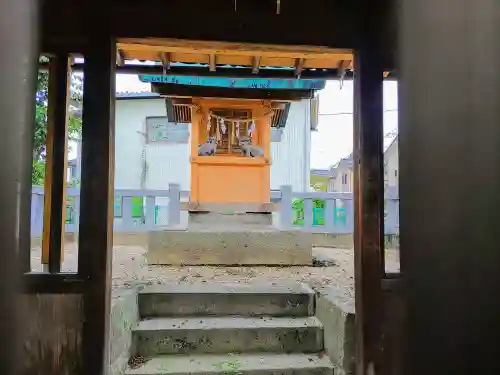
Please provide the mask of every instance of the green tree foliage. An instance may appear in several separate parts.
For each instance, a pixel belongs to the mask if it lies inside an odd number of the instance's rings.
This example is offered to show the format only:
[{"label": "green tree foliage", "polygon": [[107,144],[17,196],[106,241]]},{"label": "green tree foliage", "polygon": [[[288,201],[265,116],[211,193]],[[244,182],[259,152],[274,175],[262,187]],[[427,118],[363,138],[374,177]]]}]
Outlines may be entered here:
[{"label": "green tree foliage", "polygon": [[[38,76],[36,98],[36,106],[34,130],[33,149],[33,159],[32,184],[39,185],[43,185],[44,181],[45,171],[46,142],[47,132],[48,87],[49,76],[48,72],[39,72]],[[70,103],[70,107],[81,107],[82,94],[83,90],[82,80],[81,76],[73,74],[71,78]],[[68,125],[68,131],[69,139],[77,139],[81,134],[81,119],[70,110]],[[40,60],[46,62],[48,59],[42,58]]]}]

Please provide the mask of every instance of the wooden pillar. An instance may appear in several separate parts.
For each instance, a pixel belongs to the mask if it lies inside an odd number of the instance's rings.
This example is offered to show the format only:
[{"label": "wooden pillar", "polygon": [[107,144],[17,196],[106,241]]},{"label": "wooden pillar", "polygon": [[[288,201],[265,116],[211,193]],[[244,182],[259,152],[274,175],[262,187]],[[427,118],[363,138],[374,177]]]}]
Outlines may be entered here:
[{"label": "wooden pillar", "polygon": [[[271,123],[272,117],[264,115],[271,113],[271,102],[266,100],[262,102],[262,105],[256,113],[255,117],[262,117],[256,121],[256,127],[258,130],[257,134],[258,136],[257,143],[264,149],[264,157],[268,163],[271,158]],[[262,176],[261,178],[263,202],[270,202],[270,166],[267,164],[267,168],[262,168]]]},{"label": "wooden pillar", "polygon": [[381,317],[383,310],[381,283],[384,272],[384,239],[383,234],[384,206],[383,175],[383,73],[376,35],[374,32],[367,32],[359,49],[355,52],[354,113],[354,209],[355,213],[354,228],[355,288],[356,320],[356,375],[378,374],[381,363],[380,350],[381,326]]},{"label": "wooden pillar", "polygon": [[1,247],[0,270],[0,307],[2,314],[0,321],[0,333],[3,343],[0,353],[0,360],[3,375],[18,375],[21,361],[19,348],[23,334],[21,330],[22,322],[16,302],[20,291],[20,276],[18,265],[18,258],[24,263],[22,268],[25,272],[29,267],[30,247],[30,205],[34,103],[36,87],[37,50],[36,41],[38,2],[27,0],[5,0],[1,2],[0,21],[0,49],[5,52],[0,54],[0,112],[1,116],[0,127],[0,147],[2,158],[0,165],[0,205],[2,212],[0,220],[0,241]]},{"label": "wooden pillar", "polygon": [[42,248],[42,264],[47,265],[50,273],[59,273],[64,249],[64,236],[66,196],[67,181],[66,180],[68,145],[68,99],[70,84],[70,72],[68,55],[59,55],[50,58],[49,68],[48,103],[46,149],[45,185],[44,194],[44,218]]},{"label": "wooden pillar", "polygon": [[208,113],[205,109],[200,108],[201,101],[198,99],[192,101],[194,105],[191,109],[191,141],[191,147],[190,158],[191,166],[190,171],[191,175],[190,190],[190,202],[197,202],[199,195],[198,183],[199,169],[198,163],[192,161],[198,157],[198,144],[205,142],[205,138],[202,139],[200,134],[202,125],[200,124],[206,123],[207,119]]},{"label": "wooden pillar", "polygon": [[271,123],[272,117],[270,116],[263,117],[272,111],[271,106],[271,102],[266,100],[262,102],[262,106],[256,113],[255,117],[260,117],[260,119],[256,121],[256,126],[260,129],[258,133],[259,138],[258,142],[262,147],[266,158],[271,158]]},{"label": "wooden pillar", "polygon": [[114,118],[116,43],[105,35],[94,37],[85,53],[83,107],[81,200],[78,262],[78,274],[87,281],[84,296],[84,308],[85,320],[83,328],[83,354],[84,374],[106,375],[109,364],[108,343],[110,310],[111,272],[113,227],[114,161]]},{"label": "wooden pillar", "polygon": [[193,100],[193,105],[191,109],[192,126],[191,127],[191,146],[190,144],[191,152],[190,151],[191,157],[196,157],[198,154],[198,145],[205,141],[201,139],[200,132],[200,123],[207,120],[202,116],[206,115],[206,111],[202,113],[200,106],[200,100]]},{"label": "wooden pillar", "polygon": [[403,0],[401,5],[400,30],[399,102],[400,188],[400,226],[401,270],[405,280],[408,316],[407,333],[408,367],[404,374],[469,374],[479,371],[485,374],[500,374],[498,337],[500,310],[500,245],[498,235],[500,214],[500,2],[488,0],[461,1],[459,6],[454,0]]}]

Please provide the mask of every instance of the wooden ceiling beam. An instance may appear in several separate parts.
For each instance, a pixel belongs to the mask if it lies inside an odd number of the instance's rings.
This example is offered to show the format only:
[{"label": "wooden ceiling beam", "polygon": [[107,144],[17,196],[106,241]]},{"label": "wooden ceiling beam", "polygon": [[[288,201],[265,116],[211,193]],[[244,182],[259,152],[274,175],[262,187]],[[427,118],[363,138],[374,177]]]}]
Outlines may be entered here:
[{"label": "wooden ceiling beam", "polygon": [[[270,44],[325,46],[339,48],[352,48],[356,46],[359,33],[358,27],[354,19],[356,15],[340,12],[335,15],[327,15],[315,14],[315,21],[309,24],[306,32],[301,28],[297,28],[297,24],[303,24],[305,18],[284,15],[264,15],[240,14],[236,13],[230,14],[215,13],[209,14],[195,14],[191,11],[184,15],[176,16],[167,6],[173,2],[163,2],[170,17],[166,17],[156,10],[149,11],[139,5],[143,2],[137,2],[138,6],[130,6],[130,10],[124,10],[116,13],[111,21],[113,33],[119,37],[136,37],[140,34],[144,37],[193,39],[200,39],[200,35],[207,41],[225,40],[231,42],[254,42]],[[333,25],[326,33],[324,25]],[[194,22],[185,23],[185,20],[194,18]],[[205,21],[210,18],[209,24]]]},{"label": "wooden ceiling beam", "polygon": [[162,52],[185,53],[191,53],[209,55],[213,54],[220,55],[246,56],[251,57],[255,56],[268,57],[305,58],[309,59],[320,58],[322,59],[327,58],[352,59],[353,50],[347,49],[340,49],[316,46],[308,46],[298,45],[294,46],[284,45],[271,45],[255,43],[242,43],[211,41],[193,40],[167,39],[138,38],[119,38],[116,45],[121,49],[129,51],[145,51],[143,50]]},{"label": "wooden ceiling beam", "polygon": [[[323,0],[308,1],[308,7],[297,6],[298,2],[293,0],[282,2],[282,12],[278,16],[272,11],[256,11],[254,4],[251,9],[241,9],[238,3],[238,12],[215,6],[213,2],[196,2],[197,12],[192,11],[193,1],[123,0],[110,2],[106,8],[107,20],[106,32],[113,38],[162,38],[213,41],[223,41],[237,43],[253,43],[269,45],[297,45],[322,46],[337,49],[355,50],[360,47],[364,26],[358,2],[327,2]],[[41,12],[41,52],[83,52],[88,48],[89,38],[89,30],[82,16],[88,6],[88,2],[77,0],[44,0]],[[380,52],[385,70],[393,69],[394,51],[397,33],[392,31],[396,24],[396,17],[391,16],[390,7],[384,0],[380,6],[380,11],[373,16],[373,22],[380,29],[383,42]],[[311,20],[306,28],[300,27],[307,19]],[[260,54],[253,52],[253,56]]]},{"label": "wooden ceiling beam", "polygon": [[[234,55],[216,54],[216,60],[217,66],[226,65],[246,66],[250,67],[254,66],[256,62],[254,58],[258,57],[259,61],[259,67],[294,67],[296,59],[287,57],[262,57],[257,54],[253,56]],[[334,57],[306,59],[304,65],[304,69],[326,69],[334,67],[343,59],[347,58],[352,59],[352,56],[342,54]],[[170,52],[170,58],[171,62],[188,63],[209,64],[209,54],[192,53]],[[128,50],[124,51],[127,60],[152,61],[161,62],[158,51],[152,51],[145,49],[140,50]]]},{"label": "wooden ceiling beam", "polygon": [[257,74],[259,73],[260,65],[260,56],[253,56],[252,59],[252,72],[253,74]]},{"label": "wooden ceiling beam", "polygon": [[[253,74],[251,68],[227,68],[219,67],[216,72],[209,72],[206,67],[188,66],[177,67],[172,65],[170,69],[164,74],[169,75],[193,76],[208,77],[245,78],[287,79],[295,79],[294,70],[272,69],[260,69],[258,74]],[[125,64],[116,68],[116,73],[123,74],[143,74],[162,75],[163,71],[162,66],[156,65],[137,65]],[[326,80],[336,80],[340,77],[338,69],[322,69],[310,70],[304,69],[300,79],[315,80],[319,79]],[[76,63],[71,66],[73,72],[83,72],[83,63]],[[395,71],[385,77],[385,80],[397,80],[397,75]],[[48,71],[48,63],[39,63],[39,71]],[[353,78],[352,71],[346,71],[344,80],[349,80]]]},{"label": "wooden ceiling beam", "polygon": [[[215,77],[240,78],[257,78],[255,77],[270,79],[295,79],[294,70],[276,69],[260,69],[258,74],[252,73],[252,68],[236,68],[218,67],[216,71],[210,71],[204,66],[170,66],[170,70],[164,71],[162,65],[139,65],[126,64],[116,67],[116,72],[122,74],[130,74],[175,75],[192,76]],[[338,78],[337,69],[325,69],[307,70],[302,71],[301,79],[307,79],[311,80],[322,79],[326,80]],[[83,63],[76,63],[71,66],[73,71],[79,72],[83,71]],[[38,68],[42,71],[47,71],[48,67],[47,63],[40,63]]]}]

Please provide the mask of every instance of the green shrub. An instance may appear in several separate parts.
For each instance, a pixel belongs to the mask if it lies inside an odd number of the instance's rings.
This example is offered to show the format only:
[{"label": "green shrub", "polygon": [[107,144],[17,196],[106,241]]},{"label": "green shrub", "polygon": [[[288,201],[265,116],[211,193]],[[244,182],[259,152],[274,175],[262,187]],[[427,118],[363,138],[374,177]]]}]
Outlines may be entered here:
[{"label": "green shrub", "polygon": [[[292,201],[293,219],[293,225],[302,226],[304,225],[304,199],[300,198],[301,199],[295,199]],[[319,199],[315,198],[313,201],[313,225],[324,225],[324,204],[325,206],[324,200]]]}]

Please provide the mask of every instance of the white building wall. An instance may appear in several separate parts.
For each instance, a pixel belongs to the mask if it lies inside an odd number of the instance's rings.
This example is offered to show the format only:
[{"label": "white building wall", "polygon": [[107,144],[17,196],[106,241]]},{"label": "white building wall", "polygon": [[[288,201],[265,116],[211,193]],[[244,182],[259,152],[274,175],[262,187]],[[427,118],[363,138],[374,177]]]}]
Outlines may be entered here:
[{"label": "white building wall", "polygon": [[310,108],[310,100],[303,100],[291,104],[286,125],[283,131],[281,142],[271,142],[271,156],[272,160],[270,181],[271,189],[279,189],[281,185],[291,185],[293,190],[299,192],[304,192],[309,191],[310,181],[310,155],[311,151]]},{"label": "white building wall", "polygon": [[[146,189],[167,189],[170,183],[175,183],[180,184],[181,190],[190,190],[190,178],[189,147],[190,143],[169,144],[153,143],[148,146],[147,153],[147,157],[149,168],[147,175]],[[189,124],[189,129],[192,127]]]},{"label": "white building wall", "polygon": [[336,190],[335,189],[336,177],[334,177],[329,179],[328,184],[327,190],[328,192],[332,192]]},{"label": "white building wall", "polygon": [[349,168],[338,168],[336,177],[330,181],[329,186],[329,191],[338,192],[352,192],[353,174],[352,170]]},{"label": "white building wall", "polygon": [[386,151],[384,157],[385,161],[384,170],[385,177],[384,179],[387,186],[393,187],[397,187],[399,184],[399,153],[398,140],[396,139],[390,146]]},{"label": "white building wall", "polygon": [[144,137],[141,133],[145,131],[144,113],[148,113],[153,107],[153,100],[117,100],[115,106],[116,110],[115,115],[115,188],[122,189],[141,189],[141,155],[144,143]]},{"label": "white building wall", "polygon": [[[145,139],[141,132],[146,132],[145,119],[149,116],[166,116],[165,103],[163,99],[129,99],[116,101],[116,161],[115,188],[140,188],[142,171],[141,156],[144,148],[146,153],[147,167],[145,189],[167,189],[169,183],[179,183],[182,190],[190,190],[190,182],[189,143],[151,143],[144,147]],[[311,148],[310,123],[310,100],[304,100],[300,102],[294,102],[290,107],[287,123],[283,131],[281,142],[271,142],[271,155],[273,163],[271,167],[271,189],[279,189],[281,185],[291,185],[294,191],[308,191],[309,187],[310,153]]]},{"label": "white building wall", "polygon": [[146,117],[153,116],[166,116],[165,103],[163,99],[129,99],[116,101],[116,130],[115,163],[116,168],[115,177],[115,188],[141,188],[141,176],[143,168],[141,160],[142,151],[145,151],[147,168],[144,188],[149,189],[167,189],[170,183],[179,183],[182,190],[189,190],[190,167],[189,162],[189,143],[174,144],[170,143],[145,143]]}]

